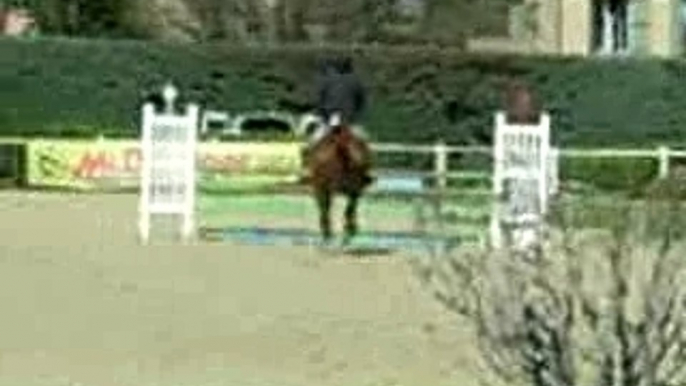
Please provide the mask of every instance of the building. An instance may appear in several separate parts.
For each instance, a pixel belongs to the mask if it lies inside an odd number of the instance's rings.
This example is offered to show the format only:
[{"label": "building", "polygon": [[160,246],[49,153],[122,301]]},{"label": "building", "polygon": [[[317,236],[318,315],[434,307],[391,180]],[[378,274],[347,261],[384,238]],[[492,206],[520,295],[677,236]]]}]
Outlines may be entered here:
[{"label": "building", "polygon": [[602,55],[620,55],[673,57],[681,54],[686,44],[684,29],[686,14],[686,0],[526,0],[511,8],[509,18],[509,37],[479,37],[471,40],[468,45],[472,51],[502,51],[537,54],[593,56]]}]

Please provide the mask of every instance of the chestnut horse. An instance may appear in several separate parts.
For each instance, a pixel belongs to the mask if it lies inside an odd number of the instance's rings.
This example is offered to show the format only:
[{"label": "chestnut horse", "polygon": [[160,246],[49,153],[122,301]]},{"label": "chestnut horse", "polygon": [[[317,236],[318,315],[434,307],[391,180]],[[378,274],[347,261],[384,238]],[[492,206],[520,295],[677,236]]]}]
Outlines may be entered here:
[{"label": "chestnut horse", "polygon": [[305,157],[305,165],[309,172],[309,177],[306,182],[312,189],[319,213],[319,225],[323,241],[327,244],[331,241],[333,234],[331,219],[331,210],[334,198],[338,193],[347,197],[347,204],[344,211],[344,232],[343,244],[347,245],[358,232],[357,215],[358,203],[365,190],[374,180],[369,176],[372,164],[372,155],[369,145],[362,139],[357,137],[348,125],[339,125],[333,127],[315,144],[310,148]]}]

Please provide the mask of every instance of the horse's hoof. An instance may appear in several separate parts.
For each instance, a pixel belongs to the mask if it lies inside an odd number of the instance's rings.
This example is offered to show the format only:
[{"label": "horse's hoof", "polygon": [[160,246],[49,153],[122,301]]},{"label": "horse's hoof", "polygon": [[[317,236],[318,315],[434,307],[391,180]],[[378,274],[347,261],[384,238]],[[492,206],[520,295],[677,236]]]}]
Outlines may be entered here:
[{"label": "horse's hoof", "polygon": [[354,239],[354,236],[350,235],[346,235],[348,236],[344,236],[341,242],[341,243],[343,247],[347,247],[351,245]]},{"label": "horse's hoof", "polygon": [[331,250],[335,247],[334,242],[332,238],[324,238],[320,239],[317,246],[321,249],[325,251],[327,251]]}]

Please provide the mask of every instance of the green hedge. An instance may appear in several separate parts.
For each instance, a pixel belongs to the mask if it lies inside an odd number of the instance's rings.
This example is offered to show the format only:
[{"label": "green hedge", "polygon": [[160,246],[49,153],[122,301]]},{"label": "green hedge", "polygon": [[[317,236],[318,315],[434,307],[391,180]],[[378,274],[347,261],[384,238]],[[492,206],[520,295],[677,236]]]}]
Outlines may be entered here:
[{"label": "green hedge", "polygon": [[[134,137],[138,135],[139,109],[143,101],[170,78],[181,87],[182,102],[191,100],[209,108],[237,112],[278,109],[296,113],[310,110],[318,63],[329,54],[348,53],[355,57],[361,75],[370,88],[371,106],[366,118],[368,129],[376,140],[398,142],[433,142],[441,138],[452,144],[489,145],[491,141],[493,112],[501,106],[501,89],[506,80],[516,76],[528,81],[540,92],[545,108],[552,113],[554,141],[560,147],[639,147],[666,144],[677,148],[686,134],[686,88],[683,83],[686,67],[681,60],[584,59],[470,55],[457,51],[371,47],[345,48],[294,46],[276,48],[216,45],[178,45],[144,42],[52,39],[21,40],[6,38],[0,40],[0,136]],[[635,162],[576,160],[561,168],[566,178],[595,182],[602,188],[635,190],[646,184],[655,171],[654,162],[639,160]],[[406,166],[430,167],[430,159],[399,154],[391,163]]]},{"label": "green hedge", "polygon": [[[686,67],[679,61],[550,59],[503,56],[479,56],[433,49],[358,48],[353,51],[363,77],[370,86],[372,105],[367,117],[369,128],[378,140],[404,142],[433,141],[441,137],[452,143],[489,143],[491,138],[493,111],[501,105],[500,92],[504,80],[517,75],[531,82],[541,93],[546,108],[553,113],[555,141],[562,146],[643,145],[650,141],[679,143],[684,133],[686,89],[683,84]],[[96,136],[100,132],[112,136],[131,136],[137,134],[138,108],[148,92],[154,91],[170,77],[182,87],[182,96],[208,107],[239,111],[277,108],[297,112],[309,108],[318,61],[327,54],[350,50],[343,48],[282,47],[278,48],[208,45],[167,45],[159,43],[110,41],[45,39],[29,40],[1,39],[0,49],[0,135]]]},{"label": "green hedge", "polygon": [[640,195],[655,180],[658,173],[658,163],[656,159],[627,158],[623,159],[619,158],[587,159],[582,158],[568,159],[563,158],[560,163],[560,177],[562,181],[574,181],[589,184],[600,190],[609,191],[623,191],[633,195]]}]

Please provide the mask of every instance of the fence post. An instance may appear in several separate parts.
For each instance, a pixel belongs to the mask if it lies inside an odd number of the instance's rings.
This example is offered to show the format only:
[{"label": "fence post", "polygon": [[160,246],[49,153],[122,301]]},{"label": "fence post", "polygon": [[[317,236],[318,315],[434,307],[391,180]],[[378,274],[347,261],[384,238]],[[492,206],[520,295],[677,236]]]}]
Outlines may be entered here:
[{"label": "fence post", "polygon": [[163,98],[165,103],[164,109],[166,114],[172,115],[174,111],[174,104],[178,96],[178,89],[169,81],[164,87],[162,93]]},{"label": "fence post", "polygon": [[555,196],[559,191],[559,149],[556,147],[551,147],[550,150],[547,169],[548,173],[548,195]]},{"label": "fence post", "polygon": [[437,181],[437,185],[439,189],[445,189],[447,186],[448,158],[448,149],[443,139],[435,144],[434,149],[434,171]]},{"label": "fence post", "polygon": [[663,179],[668,178],[669,174],[670,164],[670,149],[666,146],[660,146],[658,149],[659,168],[658,173],[658,178]]}]

